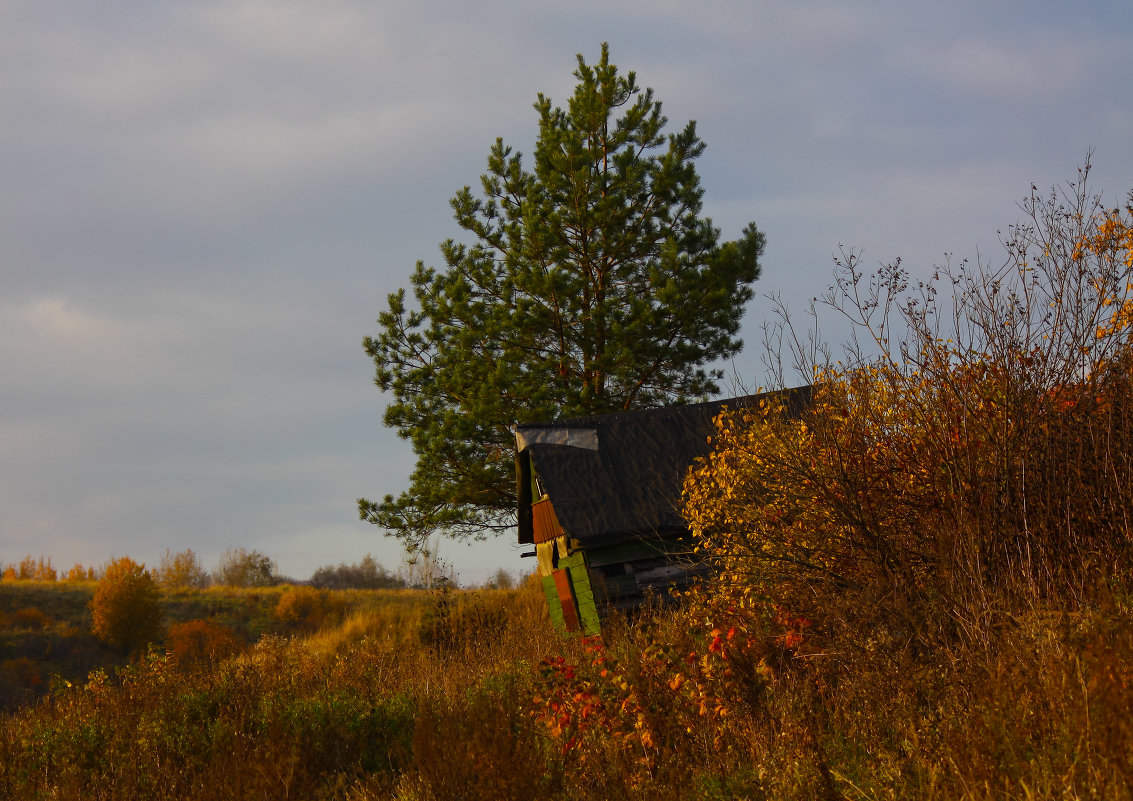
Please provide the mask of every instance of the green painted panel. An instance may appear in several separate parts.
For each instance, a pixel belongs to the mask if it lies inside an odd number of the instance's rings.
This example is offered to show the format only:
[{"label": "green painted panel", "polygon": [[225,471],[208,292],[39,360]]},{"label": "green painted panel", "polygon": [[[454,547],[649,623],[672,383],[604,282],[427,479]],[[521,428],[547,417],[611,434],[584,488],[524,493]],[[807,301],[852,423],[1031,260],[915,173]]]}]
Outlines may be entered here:
[{"label": "green painted panel", "polygon": [[579,551],[576,552],[566,557],[560,557],[557,563],[557,568],[560,569],[566,568],[568,569],[583,564],[584,560],[583,554]]},{"label": "green painted panel", "polygon": [[601,627],[596,603],[590,581],[585,557],[582,552],[577,552],[566,558],[558,561],[558,568],[567,568],[578,607],[579,618],[583,634],[591,635],[600,633]]},{"label": "green painted panel", "polygon": [[553,576],[543,576],[541,580],[545,595],[550,619],[554,629],[562,633],[566,633],[566,626],[557,590]]}]

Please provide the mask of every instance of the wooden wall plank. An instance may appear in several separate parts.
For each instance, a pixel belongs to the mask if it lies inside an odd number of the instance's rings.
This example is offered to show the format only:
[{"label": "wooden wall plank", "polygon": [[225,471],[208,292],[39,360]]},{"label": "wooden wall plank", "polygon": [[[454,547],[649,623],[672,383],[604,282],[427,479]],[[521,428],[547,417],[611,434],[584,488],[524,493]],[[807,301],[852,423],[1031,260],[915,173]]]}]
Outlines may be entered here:
[{"label": "wooden wall plank", "polygon": [[561,613],[568,633],[581,630],[576,603],[569,573],[566,569],[560,569],[553,572],[552,576],[556,586]]}]

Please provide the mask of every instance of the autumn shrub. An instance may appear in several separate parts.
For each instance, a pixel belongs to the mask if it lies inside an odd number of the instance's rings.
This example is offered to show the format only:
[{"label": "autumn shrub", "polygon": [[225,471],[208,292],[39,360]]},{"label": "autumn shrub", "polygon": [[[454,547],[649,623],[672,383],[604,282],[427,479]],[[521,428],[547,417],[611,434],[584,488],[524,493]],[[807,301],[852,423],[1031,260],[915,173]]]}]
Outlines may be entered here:
[{"label": "autumn shrub", "polygon": [[50,557],[46,559],[42,556],[35,558],[28,554],[18,565],[10,564],[4,568],[2,575],[3,579],[9,581],[45,581],[52,582],[57,580],[57,572],[53,566]]},{"label": "autumn shrub", "polygon": [[241,640],[231,628],[210,621],[197,619],[173,624],[169,627],[166,637],[167,652],[175,664],[188,667],[196,664],[212,662],[229,657],[241,651],[243,646]]},{"label": "autumn shrub", "polygon": [[93,622],[92,627],[94,634],[113,647],[126,652],[136,653],[158,638],[161,631],[162,613],[159,601],[159,593],[155,583],[145,567],[125,556],[108,565],[90,603]]},{"label": "autumn shrub", "polygon": [[342,603],[337,603],[327,591],[305,586],[292,586],[286,588],[279,597],[273,612],[274,616],[288,629],[309,632],[317,631],[332,617],[341,612]]},{"label": "autumn shrub", "polygon": [[174,554],[167,548],[155,573],[155,579],[159,586],[165,589],[172,589],[188,587],[203,588],[209,585],[210,579],[207,571],[203,568],[197,555],[191,548]]},{"label": "autumn shrub", "polygon": [[433,697],[422,703],[417,710],[412,745],[416,790],[422,798],[437,801],[456,799],[503,801],[548,797],[557,784],[557,771],[546,761],[542,740],[532,730],[535,725],[526,711],[527,703],[522,687],[504,680],[491,687],[472,687],[464,698]]},{"label": "autumn shrub", "polygon": [[275,562],[267,555],[255,550],[249,551],[243,548],[227,549],[221,557],[213,578],[216,584],[231,587],[267,587],[278,583],[277,568]]},{"label": "autumn shrub", "polygon": [[1100,577],[1128,578],[1133,534],[1127,511],[1133,504],[1133,237],[1129,232],[1133,211],[1108,211],[1086,191],[1085,175],[1064,194],[1024,201],[1029,220],[1010,229],[1005,267],[941,268],[933,280],[916,283],[898,263],[867,277],[852,253],[843,263],[828,303],[858,324],[874,342],[876,355],[850,350],[845,363],[816,365],[812,403],[798,411],[773,394],[756,407],[721,417],[715,450],[691,472],[686,485],[686,514],[731,591],[768,591],[800,613],[829,609],[835,598],[859,597],[852,614],[877,617],[876,608],[892,612],[889,622],[925,635],[928,629],[980,639],[997,607],[1025,602],[1079,603],[1090,597]]},{"label": "autumn shrub", "polygon": [[434,592],[432,602],[426,612],[420,628],[420,642],[442,651],[458,651],[479,647],[499,638],[508,621],[508,614],[502,602],[502,593],[488,591],[456,592],[446,585]]},{"label": "autumn shrub", "polygon": [[79,563],[75,563],[66,573],[63,580],[68,582],[79,583],[97,581],[99,577],[98,571],[93,567],[85,567]]},{"label": "autumn shrub", "polygon": [[[703,619],[741,618],[735,629],[759,640],[776,619],[792,624],[796,648],[770,667],[765,709],[780,731],[793,732],[811,773],[796,785],[824,793],[866,786],[857,793],[980,797],[1075,794],[1120,797],[1129,772],[1128,683],[1116,666],[1129,643],[1107,622],[1129,618],[1133,492],[1133,196],[1125,210],[1108,210],[1085,189],[1086,172],[1064,192],[1024,200],[1025,221],[1007,231],[1005,266],[945,266],[929,281],[917,282],[897,263],[867,275],[855,254],[846,254],[826,302],[853,321],[873,349],[848,348],[841,361],[818,360],[807,405],[792,404],[792,393],[764,395],[759,405],[720,417],[713,452],[692,469],[685,484],[685,510],[702,554],[718,569],[710,592],[691,600]],[[1095,689],[1123,693],[1113,704],[1097,703]]]},{"label": "autumn shrub", "polygon": [[15,626],[38,631],[44,629],[50,622],[49,617],[41,610],[35,607],[27,607],[18,610],[12,614],[11,621]]},{"label": "autumn shrub", "polygon": [[660,798],[823,797],[831,781],[818,758],[809,717],[786,710],[779,677],[785,662],[795,658],[809,622],[773,612],[758,615],[716,607],[696,589],[682,607],[659,608],[604,632],[603,637],[581,639],[578,650],[548,657],[541,662],[532,710],[560,761],[566,798],[656,797]]},{"label": "autumn shrub", "polygon": [[987,646],[995,658],[972,659],[972,650],[958,643],[925,649],[907,632],[878,626],[860,643],[832,635],[829,621],[811,621],[756,598],[744,608],[720,603],[719,595],[694,591],[682,607],[661,612],[629,628],[548,657],[541,663],[532,711],[552,743],[563,798],[1052,798],[1073,797],[1128,798],[1133,735],[1128,654],[1133,642],[1129,605],[1069,617],[1017,610],[1012,624],[989,631]]}]

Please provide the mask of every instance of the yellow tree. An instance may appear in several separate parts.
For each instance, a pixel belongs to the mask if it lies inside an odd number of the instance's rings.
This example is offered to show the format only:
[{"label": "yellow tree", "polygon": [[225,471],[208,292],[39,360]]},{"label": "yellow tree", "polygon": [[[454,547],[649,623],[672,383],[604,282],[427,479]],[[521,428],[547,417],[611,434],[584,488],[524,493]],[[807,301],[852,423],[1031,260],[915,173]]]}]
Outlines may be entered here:
[{"label": "yellow tree", "polygon": [[162,618],[158,587],[144,567],[126,556],[110,563],[96,589],[91,605],[94,634],[113,647],[132,653],[138,652],[160,635]]},{"label": "yellow tree", "polygon": [[18,569],[12,571],[14,578],[19,580],[34,581],[57,581],[57,572],[52,565],[50,557],[46,559],[41,555],[38,560],[29,555],[20,562]]},{"label": "yellow tree", "polygon": [[197,555],[191,548],[175,554],[167,549],[156,572],[156,580],[161,587],[168,589],[187,587],[203,588],[209,585],[209,577],[207,572],[201,565]]},{"label": "yellow tree", "polygon": [[1096,331],[1096,338],[1103,339],[1120,335],[1133,329],[1133,283],[1129,279],[1129,272],[1133,270],[1133,194],[1124,211],[1114,209],[1103,214],[1095,236],[1086,237],[1074,255],[1079,259],[1092,257],[1112,260],[1115,264],[1125,268],[1123,275],[1126,279],[1124,283],[1105,288],[1107,293],[1103,299],[1103,312]]},{"label": "yellow tree", "polygon": [[81,564],[76,562],[68,571],[65,576],[65,581],[79,583],[91,581],[95,581],[97,578],[96,570],[92,567],[86,567]]}]

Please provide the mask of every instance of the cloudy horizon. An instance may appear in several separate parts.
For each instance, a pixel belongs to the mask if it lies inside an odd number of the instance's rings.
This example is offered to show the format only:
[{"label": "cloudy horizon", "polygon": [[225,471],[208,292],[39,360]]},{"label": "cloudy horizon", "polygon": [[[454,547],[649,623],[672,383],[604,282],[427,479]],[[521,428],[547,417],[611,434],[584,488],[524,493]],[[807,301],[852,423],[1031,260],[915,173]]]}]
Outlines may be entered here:
[{"label": "cloudy horizon", "polygon": [[[1093,150],[1093,184],[1115,206],[1133,186],[1133,8],[1125,3],[816,3],[706,1],[692,17],[685,3],[404,2],[112,2],[89,6],[49,0],[0,1],[0,386],[0,563],[43,554],[60,569],[126,555],[153,565],[166,550],[194,549],[210,569],[227,548],[257,549],[276,559],[283,574],[303,579],[320,565],[357,562],[368,552],[392,570],[402,557],[399,544],[357,518],[355,498],[401,492],[413,467],[410,449],[380,422],[386,400],[372,384],[373,366],[360,347],[390,293],[406,284],[417,259],[437,264],[439,242],[459,234],[447,202],[462,185],[476,185],[495,137],[530,154],[538,122],[531,105],[540,91],[562,104],[574,85],[575,53],[594,61],[607,40],[613,61],[655,90],[674,131],[693,118],[708,148],[699,162],[707,213],[730,240],[751,220],[768,235],[763,273],[744,321],[745,352],[729,367],[748,385],[760,384],[759,323],[772,313],[765,293],[780,293],[795,309],[825,288],[839,246],[862,250],[867,264],[894,259],[925,272],[946,257],[1000,259],[996,234],[1019,218],[1018,202],[1031,188],[1065,183]],[[442,541],[440,551],[468,583],[527,567],[510,541],[471,545]]]}]

